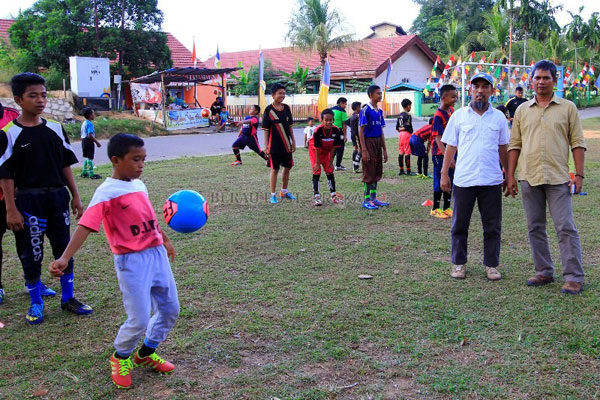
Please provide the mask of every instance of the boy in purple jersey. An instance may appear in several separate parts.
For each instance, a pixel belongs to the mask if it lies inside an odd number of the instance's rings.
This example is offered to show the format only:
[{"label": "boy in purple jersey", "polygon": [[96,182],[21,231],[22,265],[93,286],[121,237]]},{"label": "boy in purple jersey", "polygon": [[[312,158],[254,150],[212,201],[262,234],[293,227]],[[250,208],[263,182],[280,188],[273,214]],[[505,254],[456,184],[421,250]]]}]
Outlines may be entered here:
[{"label": "boy in purple jersey", "polygon": [[242,165],[240,150],[243,150],[247,146],[262,157],[264,160],[268,160],[266,154],[261,150],[257,136],[258,120],[258,116],[260,112],[260,108],[258,105],[254,105],[250,113],[241,124],[239,135],[235,142],[232,145],[232,150],[236,158],[232,165]]}]

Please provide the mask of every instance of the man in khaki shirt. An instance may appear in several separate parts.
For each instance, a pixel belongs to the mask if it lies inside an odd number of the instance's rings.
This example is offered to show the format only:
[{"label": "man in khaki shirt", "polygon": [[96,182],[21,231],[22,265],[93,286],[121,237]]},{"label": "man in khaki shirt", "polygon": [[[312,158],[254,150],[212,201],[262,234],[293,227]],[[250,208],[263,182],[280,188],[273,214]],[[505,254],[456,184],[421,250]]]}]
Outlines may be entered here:
[{"label": "man in khaki shirt", "polygon": [[[583,288],[584,276],[579,235],[573,218],[571,192],[577,193],[581,191],[584,174],[584,163],[585,143],[577,108],[571,101],[557,97],[552,90],[557,81],[556,66],[550,61],[542,60],[535,64],[532,73],[532,80],[535,97],[518,108],[515,113],[509,146],[506,196],[510,195],[515,196],[518,192],[515,171],[519,161],[519,177],[529,232],[529,239],[536,275],[526,281],[528,286],[541,286],[554,281],[554,265],[551,257],[546,230],[546,204],[548,204],[558,237],[565,284],[561,288],[562,293],[579,294]],[[572,152],[575,166],[574,180],[569,177],[569,148]]]}]

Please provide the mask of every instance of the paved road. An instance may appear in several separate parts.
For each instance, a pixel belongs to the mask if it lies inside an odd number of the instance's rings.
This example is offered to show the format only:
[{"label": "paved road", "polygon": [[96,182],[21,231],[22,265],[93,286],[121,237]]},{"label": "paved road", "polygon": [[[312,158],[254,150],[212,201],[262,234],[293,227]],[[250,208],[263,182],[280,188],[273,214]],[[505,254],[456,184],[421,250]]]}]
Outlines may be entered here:
[{"label": "paved road", "polygon": [[[226,132],[222,133],[202,134],[193,134],[153,137],[144,139],[146,143],[147,156],[147,160],[151,161],[173,159],[185,156],[199,156],[231,154],[231,145],[237,137],[238,132]],[[106,146],[107,140],[101,141],[103,147],[96,150],[95,164],[100,165],[110,163],[106,154]],[[579,111],[582,119],[596,117],[600,117],[600,106]],[[395,119],[386,120],[387,124],[384,130],[386,137],[394,137],[398,134],[395,131]],[[296,128],[294,132],[298,146],[303,146],[303,128]],[[75,151],[79,160],[83,160],[81,156],[81,146],[79,142],[75,142],[74,147]],[[416,131],[426,123],[416,119],[412,121]],[[263,139],[262,132],[258,132],[261,144],[263,143]]]},{"label": "paved road", "polygon": [[[231,154],[231,145],[238,136],[237,132],[229,132],[205,134],[191,134],[153,137],[144,139],[147,152],[147,160],[151,161],[173,159],[185,156],[199,156]],[[101,140],[102,148],[96,148],[95,165],[100,165],[109,163],[106,151],[107,140]],[[387,137],[395,136],[395,120],[386,120],[387,124],[384,131]],[[297,128],[293,130],[298,147],[302,147],[304,138],[303,133],[304,128]],[[81,153],[81,145],[79,141],[72,143],[78,159],[83,160]],[[413,120],[413,126],[417,129],[424,125],[425,121]],[[259,136],[261,147],[264,142],[263,137],[263,133],[259,131]],[[252,151],[247,149],[244,151]],[[82,162],[78,164],[81,166]]]}]

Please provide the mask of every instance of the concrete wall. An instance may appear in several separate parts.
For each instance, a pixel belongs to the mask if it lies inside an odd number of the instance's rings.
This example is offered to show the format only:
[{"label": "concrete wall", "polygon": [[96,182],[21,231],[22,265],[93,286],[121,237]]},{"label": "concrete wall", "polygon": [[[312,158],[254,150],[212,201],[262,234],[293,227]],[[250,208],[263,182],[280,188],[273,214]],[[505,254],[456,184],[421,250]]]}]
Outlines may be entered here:
[{"label": "concrete wall", "polygon": [[383,25],[378,27],[374,30],[375,35],[374,38],[379,38],[392,37],[397,36],[396,30],[396,26],[387,25]]},{"label": "concrete wall", "polygon": [[[389,88],[390,87],[403,82],[403,79],[408,79],[407,83],[425,85],[433,67],[433,63],[416,47],[413,47],[396,60],[392,65],[392,69],[388,83]],[[383,73],[378,76],[374,79],[374,83],[382,87],[384,87],[387,70],[384,70]]]},{"label": "concrete wall", "polygon": [[[74,112],[73,107],[69,101],[65,99],[52,98],[48,98],[47,106],[43,115],[46,118],[50,118],[61,122],[66,119],[70,119],[74,117]],[[14,102],[13,98],[0,98],[0,102],[5,106],[14,108],[20,111],[20,107]]]}]

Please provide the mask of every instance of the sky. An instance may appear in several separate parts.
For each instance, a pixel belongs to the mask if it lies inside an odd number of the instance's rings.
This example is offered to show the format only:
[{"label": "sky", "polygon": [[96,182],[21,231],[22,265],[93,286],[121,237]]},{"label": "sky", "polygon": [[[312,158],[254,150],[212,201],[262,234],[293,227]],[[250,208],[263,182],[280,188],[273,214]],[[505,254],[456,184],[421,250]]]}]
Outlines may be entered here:
[{"label": "sky", "polygon": [[[208,2],[193,0],[158,0],[158,5],[164,14],[163,30],[171,33],[191,50],[194,37],[198,59],[204,60],[215,54],[218,45],[220,53],[264,48],[287,47],[285,38],[291,13],[297,8],[297,0],[224,0],[223,6],[215,6],[219,2]],[[344,17],[347,33],[354,33],[357,39],[365,38],[371,31],[369,27],[384,21],[401,26],[408,31],[419,12],[419,6],[410,0],[381,0],[371,3],[364,0],[331,0],[330,5],[337,9]],[[586,20],[593,11],[600,11],[600,2],[585,0],[550,0],[553,5],[563,4],[564,10],[557,15],[557,21],[561,26],[566,24],[571,20],[567,10],[577,13],[580,6],[586,6],[581,16]],[[13,0],[8,4],[3,4],[0,14],[0,18],[10,18],[16,16],[20,9],[25,9],[33,4],[35,0]],[[377,4],[377,7],[366,7],[367,4]]]}]

